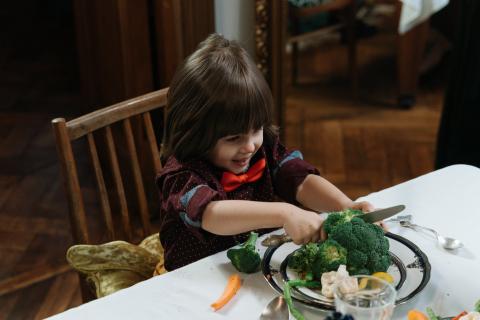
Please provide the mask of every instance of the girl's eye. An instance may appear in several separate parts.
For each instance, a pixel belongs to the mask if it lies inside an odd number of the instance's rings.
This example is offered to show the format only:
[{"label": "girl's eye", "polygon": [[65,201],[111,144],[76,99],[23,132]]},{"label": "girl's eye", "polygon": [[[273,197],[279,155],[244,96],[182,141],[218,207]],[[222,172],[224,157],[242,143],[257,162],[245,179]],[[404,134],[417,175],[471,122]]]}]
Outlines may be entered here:
[{"label": "girl's eye", "polygon": [[235,136],[231,136],[226,138],[225,140],[229,142],[233,142],[238,140],[238,139],[241,137],[237,135]]}]

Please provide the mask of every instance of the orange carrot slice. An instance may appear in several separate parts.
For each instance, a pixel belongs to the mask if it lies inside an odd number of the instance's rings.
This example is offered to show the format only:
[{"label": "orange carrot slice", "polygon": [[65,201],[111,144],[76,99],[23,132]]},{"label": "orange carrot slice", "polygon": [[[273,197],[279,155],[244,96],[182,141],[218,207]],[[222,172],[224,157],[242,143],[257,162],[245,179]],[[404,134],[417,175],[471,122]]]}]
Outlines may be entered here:
[{"label": "orange carrot slice", "polygon": [[407,315],[407,319],[410,320],[429,320],[429,318],[423,313],[417,310],[410,310]]},{"label": "orange carrot slice", "polygon": [[453,320],[459,320],[462,316],[467,315],[467,312],[466,311],[462,311],[462,312],[452,319]]},{"label": "orange carrot slice", "polygon": [[215,312],[216,311],[223,307],[226,303],[228,303],[241,287],[241,279],[239,275],[237,274],[233,274],[229,277],[227,285],[224,290],[223,294],[213,303],[211,305]]}]

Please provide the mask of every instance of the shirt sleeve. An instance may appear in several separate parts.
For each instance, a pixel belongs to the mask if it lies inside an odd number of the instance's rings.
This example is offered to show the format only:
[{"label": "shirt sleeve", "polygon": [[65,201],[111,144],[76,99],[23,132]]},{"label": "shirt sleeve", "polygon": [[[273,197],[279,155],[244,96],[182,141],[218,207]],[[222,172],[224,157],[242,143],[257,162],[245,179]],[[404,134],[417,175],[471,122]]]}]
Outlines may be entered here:
[{"label": "shirt sleeve", "polygon": [[296,193],[299,185],[303,182],[307,175],[312,174],[319,175],[319,171],[314,166],[303,160],[303,156],[300,151],[296,150],[290,151],[277,140],[274,144],[272,149],[273,161],[273,175],[274,187],[277,194],[287,202],[295,204],[299,204],[296,198]]},{"label": "shirt sleeve", "polygon": [[203,233],[201,228],[201,224],[203,213],[206,207],[211,201],[218,200],[222,200],[220,194],[209,186],[201,177],[192,172],[186,171],[182,171],[169,176],[164,179],[162,189],[162,209],[168,214],[177,215],[188,229],[199,238],[203,238]]}]

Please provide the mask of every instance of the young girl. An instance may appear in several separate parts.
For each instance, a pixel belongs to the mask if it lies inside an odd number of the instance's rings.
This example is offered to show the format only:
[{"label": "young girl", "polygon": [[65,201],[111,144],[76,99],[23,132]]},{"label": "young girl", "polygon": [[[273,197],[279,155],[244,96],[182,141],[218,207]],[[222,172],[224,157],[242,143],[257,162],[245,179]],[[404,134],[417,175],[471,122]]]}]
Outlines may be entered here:
[{"label": "young girl", "polygon": [[233,246],[246,240],[250,231],[257,230],[262,234],[274,228],[283,227],[297,245],[318,240],[323,236],[321,230],[323,219],[316,212],[355,208],[367,211],[373,208],[367,202],[355,203],[333,185],[320,176],[316,168],[303,160],[300,151],[289,151],[279,142],[276,129],[272,123],[272,95],[264,78],[246,52],[236,43],[216,34],[208,37],[177,71],[169,89],[162,154],[163,169],[156,179],[160,190],[162,223],[160,236],[165,252],[165,266],[167,270],[172,270]]}]

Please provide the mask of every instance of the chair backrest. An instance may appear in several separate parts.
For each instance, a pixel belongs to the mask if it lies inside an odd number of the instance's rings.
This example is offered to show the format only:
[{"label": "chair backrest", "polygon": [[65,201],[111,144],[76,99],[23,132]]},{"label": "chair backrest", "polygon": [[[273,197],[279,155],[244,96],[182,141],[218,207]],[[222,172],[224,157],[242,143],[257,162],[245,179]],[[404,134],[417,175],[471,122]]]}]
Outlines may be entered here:
[{"label": "chair backrest", "polygon": [[[158,109],[163,114],[168,88],[153,92],[95,111],[70,121],[60,118],[52,120],[54,133],[68,200],[70,220],[75,243],[92,244],[90,220],[103,221],[99,231],[104,235],[101,241],[123,239],[133,243],[152,233],[150,216],[159,213],[150,211],[147,191],[156,194],[152,197],[158,202],[158,195],[154,184],[155,176],[161,169],[160,155],[151,114]],[[89,152],[89,158],[92,165],[90,172],[98,193],[97,202],[103,220],[89,211],[86,215],[85,194],[85,187],[81,185],[87,173],[78,172],[78,151],[75,157],[73,143],[82,140]],[[155,122],[155,126],[161,126],[160,133],[163,126],[163,120]],[[129,198],[133,193],[135,202]],[[145,172],[149,166],[150,172]],[[91,191],[87,196],[91,198]]]}]

